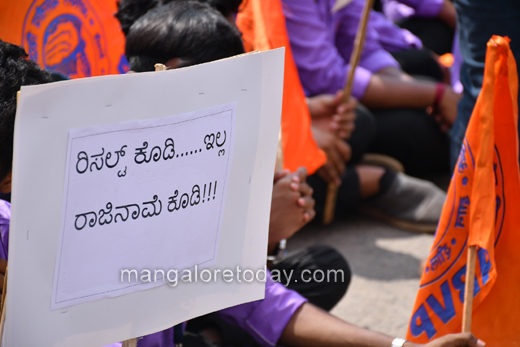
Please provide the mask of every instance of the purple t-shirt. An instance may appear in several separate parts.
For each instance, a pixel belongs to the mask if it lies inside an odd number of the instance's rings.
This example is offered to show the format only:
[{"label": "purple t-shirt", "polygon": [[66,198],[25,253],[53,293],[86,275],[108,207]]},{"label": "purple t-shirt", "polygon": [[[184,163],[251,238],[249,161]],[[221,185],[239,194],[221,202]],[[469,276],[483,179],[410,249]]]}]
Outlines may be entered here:
[{"label": "purple t-shirt", "polygon": [[[307,96],[311,96],[326,93],[331,94],[343,89],[349,68],[349,63],[363,6],[363,0],[354,0],[348,5],[333,14],[332,12],[336,0],[282,0],[288,33],[298,71]],[[359,66],[354,73],[353,96],[359,99],[363,97],[370,81],[372,74],[386,67],[401,67],[388,51],[423,47],[421,41],[409,32],[398,27],[386,19],[382,15],[372,11],[369,18],[365,44]]]},{"label": "purple t-shirt", "polygon": [[382,0],[383,12],[387,18],[394,22],[397,22],[410,17],[438,17],[443,5],[443,0]]},{"label": "purple t-shirt", "polygon": [[[270,274],[268,271],[266,283],[265,299],[244,304],[229,308],[218,312],[222,317],[231,323],[241,327],[249,333],[263,346],[275,346],[289,321],[297,310],[306,300],[297,293],[284,287],[281,283],[271,281]],[[8,259],[8,245],[10,217],[11,219],[10,203],[0,200],[0,258]],[[163,331],[145,336],[138,339],[137,347],[174,347],[173,332],[173,327]],[[120,347],[122,343],[116,343],[104,347]]]},{"label": "purple t-shirt", "polygon": [[0,200],[0,258],[8,260],[8,254],[9,232],[10,220],[11,216],[10,203],[4,200]]},{"label": "purple t-shirt", "polygon": [[[224,319],[230,323],[240,327],[249,333],[260,345],[268,347],[276,345],[286,326],[296,311],[306,300],[297,293],[284,287],[281,283],[270,281],[270,274],[268,271],[266,286],[265,299],[240,305],[219,311],[218,314]],[[160,332],[139,338],[137,343],[137,347],[174,347],[173,336],[173,327]],[[106,347],[120,347],[122,343],[118,343]]]},{"label": "purple t-shirt", "polygon": [[419,49],[423,47],[421,40],[409,31],[404,29],[400,28],[392,22],[387,19],[382,13],[376,11],[372,11],[369,20],[369,25],[375,29],[379,37],[379,42],[382,48],[390,52],[394,52],[409,49]]}]

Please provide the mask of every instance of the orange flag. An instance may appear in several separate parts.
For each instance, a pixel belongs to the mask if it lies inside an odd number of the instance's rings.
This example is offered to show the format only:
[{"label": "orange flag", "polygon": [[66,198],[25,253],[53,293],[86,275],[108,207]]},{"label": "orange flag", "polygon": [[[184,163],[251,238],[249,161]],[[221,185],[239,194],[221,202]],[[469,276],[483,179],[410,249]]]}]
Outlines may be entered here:
[{"label": "orange flag", "polygon": [[[469,280],[474,281],[474,292],[472,332],[490,346],[520,346],[520,340],[520,238],[520,185],[517,124],[518,120],[518,79],[516,64],[509,47],[509,39],[495,36],[488,42],[483,86],[470,120],[457,165],[454,172],[433,245],[423,274],[408,330],[407,339],[421,344],[447,334],[461,332],[465,282]],[[468,245],[477,245],[477,262],[475,279],[465,279]]]},{"label": "orange flag", "polygon": [[124,55],[124,45],[125,39],[118,22],[114,15],[117,9],[115,0],[0,0],[0,39],[15,44],[23,46],[33,60],[45,68],[73,78],[122,73],[128,71],[128,64]]},{"label": "orange flag", "polygon": [[282,118],[282,136],[284,155],[284,168],[293,171],[302,166],[306,167],[310,175],[326,162],[325,153],[319,149],[312,135],[310,114],[306,103],[305,96],[291,50],[284,17],[280,0],[244,0],[244,5],[237,17],[237,24],[243,35],[244,45],[247,51],[258,50],[262,51],[282,47],[286,47]]},{"label": "orange flag", "polygon": [[[73,78],[122,73],[128,71],[128,64],[124,55],[124,45],[125,39],[115,15],[117,0],[0,0],[0,39],[23,46],[29,54],[31,58],[45,68],[56,71]],[[284,158],[284,168],[294,171],[301,166],[305,166],[311,174],[326,162],[326,155],[317,147],[310,130],[310,115],[305,102],[305,97],[291,52],[280,0],[250,0],[244,2],[245,6],[237,18],[239,27],[244,34],[245,47],[249,50],[265,50],[282,47],[286,47],[286,56],[282,122]]]}]

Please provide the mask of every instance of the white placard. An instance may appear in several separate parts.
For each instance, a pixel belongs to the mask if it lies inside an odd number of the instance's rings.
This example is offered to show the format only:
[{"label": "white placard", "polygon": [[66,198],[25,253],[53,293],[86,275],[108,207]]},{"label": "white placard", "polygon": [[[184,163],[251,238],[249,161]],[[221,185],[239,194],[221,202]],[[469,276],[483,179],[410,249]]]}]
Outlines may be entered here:
[{"label": "white placard", "polygon": [[[69,134],[63,218],[54,282],[52,309],[120,295],[161,285],[169,279],[165,275],[171,270],[182,271],[196,266],[200,270],[215,265],[233,151],[235,114],[237,109],[233,103],[187,114],[146,121],[133,121],[71,130]],[[155,276],[148,276],[145,270],[151,271]]]},{"label": "white placard", "polygon": [[[22,88],[15,127],[11,227],[9,245],[9,267],[4,346],[98,347],[160,331],[197,316],[264,297],[265,282],[220,281],[184,283],[174,287],[152,283],[135,283],[140,290],[129,289],[120,280],[120,270],[126,268],[182,268],[204,263],[212,271],[228,269],[261,269],[265,266],[272,184],[281,114],[284,56],[284,49],[252,54],[176,70],[82,79]],[[179,200],[186,192],[191,200],[185,208],[167,210],[177,189]],[[197,198],[197,184],[203,197],[206,184],[206,201],[191,205]],[[140,207],[139,215],[133,213],[131,204]],[[85,224],[82,215],[90,216]]]}]

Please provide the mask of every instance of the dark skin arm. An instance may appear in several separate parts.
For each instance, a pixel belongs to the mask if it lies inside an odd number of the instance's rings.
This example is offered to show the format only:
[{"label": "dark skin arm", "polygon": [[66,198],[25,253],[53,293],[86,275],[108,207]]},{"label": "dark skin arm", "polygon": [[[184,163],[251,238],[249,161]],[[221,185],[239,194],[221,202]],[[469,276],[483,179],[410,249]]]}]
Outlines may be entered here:
[{"label": "dark skin arm", "polygon": [[343,139],[349,139],[352,133],[355,129],[355,117],[356,119],[355,108],[357,107],[358,103],[356,99],[351,96],[347,102],[343,102],[343,91],[338,91],[335,95],[329,94],[318,95],[307,99],[307,103],[312,119],[312,125],[333,133]]},{"label": "dark skin arm", "polygon": [[[394,338],[380,333],[375,332],[349,324],[308,303],[304,303],[295,313],[287,325],[278,343],[285,346],[313,347],[317,346],[328,347],[390,347]],[[471,334],[468,333],[464,334],[456,334],[448,335],[424,345],[415,344],[407,341],[404,346],[409,347],[416,347],[420,346],[431,347],[482,347],[486,345]]]},{"label": "dark skin arm", "polygon": [[4,288],[5,275],[7,267],[7,260],[4,259],[0,259],[0,292],[4,293],[3,292]]},{"label": "dark skin arm", "polygon": [[438,18],[447,23],[450,27],[455,28],[456,26],[456,11],[455,7],[452,2],[448,0],[444,0],[443,6],[440,13],[439,12]]},{"label": "dark skin arm", "polygon": [[[365,105],[370,108],[397,108],[401,107],[420,108],[425,108],[433,105],[436,91],[436,82],[417,80],[418,79],[400,77],[389,74],[374,74],[361,101]],[[445,91],[440,101],[438,113],[439,119],[445,127],[451,127],[457,116],[457,105],[461,95],[456,93],[447,85]]]}]

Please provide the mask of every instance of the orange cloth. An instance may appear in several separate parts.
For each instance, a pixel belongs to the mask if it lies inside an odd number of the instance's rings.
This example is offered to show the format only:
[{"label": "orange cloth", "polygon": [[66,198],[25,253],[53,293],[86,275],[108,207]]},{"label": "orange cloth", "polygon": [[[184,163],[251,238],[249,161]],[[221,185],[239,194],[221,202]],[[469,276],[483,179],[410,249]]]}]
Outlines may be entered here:
[{"label": "orange cloth", "polygon": [[128,71],[128,66],[124,53],[124,45],[125,39],[118,22],[114,15],[117,9],[115,0],[12,0],[0,0],[0,39],[12,43],[23,46],[29,54],[31,59],[37,62],[43,67],[59,72],[72,78],[122,73]]},{"label": "orange cloth", "polygon": [[246,0],[237,18],[237,24],[243,35],[244,45],[247,51],[257,50],[262,51],[276,48],[285,47],[286,51],[285,60],[285,72],[282,117],[282,136],[284,155],[284,168],[294,171],[301,166],[306,167],[310,175],[326,162],[325,153],[319,149],[313,138],[311,130],[311,120],[304,93],[293,58],[285,23],[280,0]]},{"label": "orange cloth", "polygon": [[517,124],[518,120],[518,108],[517,104],[518,86],[516,64],[509,47],[509,39],[493,36],[488,44],[483,85],[469,124],[433,245],[422,277],[407,336],[410,341],[423,343],[444,335],[461,331],[468,244],[478,248],[474,294],[472,332],[490,346],[520,346],[520,253],[517,249],[520,245],[520,185]]},{"label": "orange cloth", "polygon": [[441,64],[447,68],[451,68],[453,65],[454,61],[454,57],[452,53],[447,53],[439,57],[439,60]]}]

